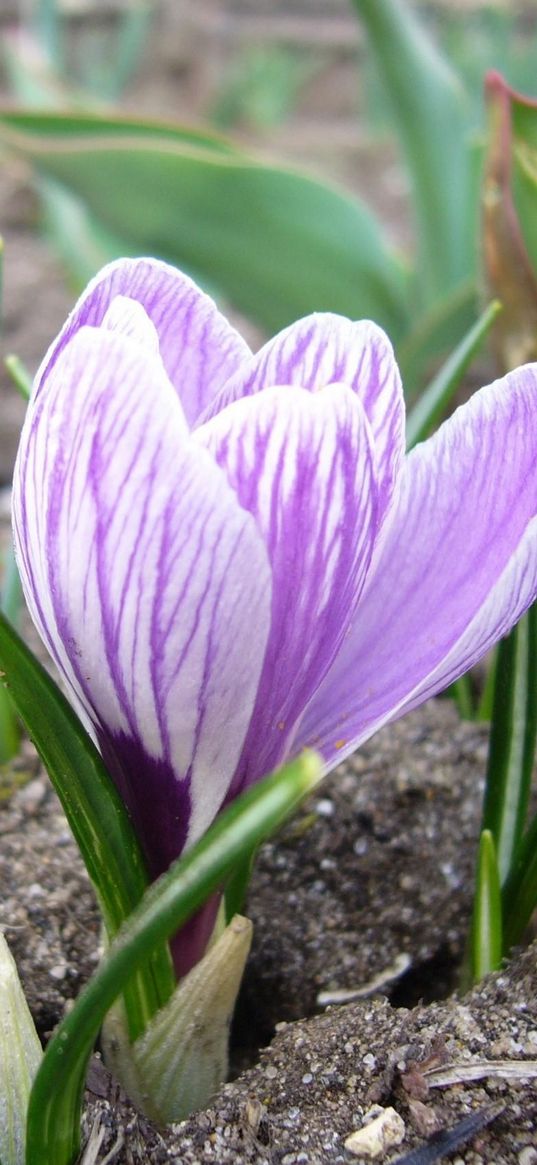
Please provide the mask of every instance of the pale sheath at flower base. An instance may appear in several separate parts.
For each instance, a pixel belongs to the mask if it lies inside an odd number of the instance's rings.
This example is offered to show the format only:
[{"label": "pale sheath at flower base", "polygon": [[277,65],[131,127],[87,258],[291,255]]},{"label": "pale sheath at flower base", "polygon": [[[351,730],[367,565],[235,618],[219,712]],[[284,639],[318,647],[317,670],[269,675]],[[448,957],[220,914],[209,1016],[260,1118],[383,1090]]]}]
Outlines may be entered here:
[{"label": "pale sheath at flower base", "polygon": [[[39,369],[19,449],[13,495],[15,540],[23,584],[32,616],[98,744],[135,824],[153,878],[203,833],[225,802],[308,744],[321,751],[328,770],[380,727],[447,685],[479,658],[520,617],[537,594],[537,366],[524,367],[479,392],[430,439],[405,457],[403,396],[390,342],[376,325],[320,314],[295,323],[254,355],[209,299],[189,279],[160,261],[122,260],[106,268],[89,286]],[[209,911],[184,933],[176,958],[180,974],[200,958],[213,920]]]}]

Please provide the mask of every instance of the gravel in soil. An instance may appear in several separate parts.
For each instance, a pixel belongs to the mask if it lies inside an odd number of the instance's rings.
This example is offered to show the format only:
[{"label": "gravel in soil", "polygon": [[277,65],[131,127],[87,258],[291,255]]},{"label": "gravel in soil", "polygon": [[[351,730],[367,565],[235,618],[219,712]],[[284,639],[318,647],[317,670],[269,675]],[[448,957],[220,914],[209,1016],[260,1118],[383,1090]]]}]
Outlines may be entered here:
[{"label": "gravel in soil", "polygon": [[[537,1059],[537,1016],[534,948],[468,996],[437,1001],[454,987],[467,926],[486,746],[486,728],[459,722],[450,701],[435,701],[382,732],[332,775],[277,839],[261,849],[246,910],[255,923],[255,940],[240,999],[233,1036],[233,1071],[243,1073],[220,1090],[210,1107],[174,1128],[160,1131],[135,1112],[96,1057],[90,1070],[84,1124],[84,1164],[250,1162],[288,1165],[361,1160],[345,1148],[345,1139],[379,1108],[394,1107],[405,1124],[402,1144],[376,1159],[387,1161],[472,1112],[501,1100],[502,1113],[452,1160],[465,1165],[536,1165],[537,1092],[533,1081],[492,1076],[433,1089],[423,1079],[423,1061],[464,1065],[476,1061]],[[0,820],[0,872],[2,923],[15,956],[40,1034],[44,1039],[95,967],[99,952],[99,920],[92,891],[56,799],[28,744],[15,767],[4,773]],[[318,998],[335,999],[344,991],[357,994],[357,1001],[323,1011]],[[276,1029],[274,1041],[259,1053]]]}]

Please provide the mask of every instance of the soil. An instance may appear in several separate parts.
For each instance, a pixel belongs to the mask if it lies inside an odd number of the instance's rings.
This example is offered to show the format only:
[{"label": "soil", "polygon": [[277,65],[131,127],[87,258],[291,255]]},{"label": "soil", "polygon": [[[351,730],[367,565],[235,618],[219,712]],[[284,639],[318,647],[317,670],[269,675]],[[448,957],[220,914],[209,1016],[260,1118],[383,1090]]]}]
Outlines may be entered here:
[{"label": "soil", "polygon": [[[210,1162],[331,1163],[357,1160],[345,1147],[346,1138],[380,1108],[395,1107],[405,1125],[398,1154],[426,1141],[434,1129],[450,1129],[470,1113],[502,1112],[451,1160],[466,1165],[533,1165],[537,1160],[537,1090],[534,1079],[537,1054],[536,949],[531,948],[469,995],[454,995],[467,932],[487,735],[485,726],[460,722],[450,700],[436,700],[384,731],[330,777],[279,836],[260,850],[246,911],[254,923],[254,944],[241,992],[232,1039],[232,1066],[238,1077],[220,1090],[209,1109],[172,1128],[160,1131],[134,1112],[97,1057],[91,1067],[84,1123],[87,1163]],[[45,1039],[95,967],[99,952],[99,919],[90,885],[58,804],[29,743],[12,771],[0,812],[0,883],[3,888],[2,919],[41,1038]],[[459,1081],[439,1087],[422,1073],[430,1058]],[[530,1060],[516,1080],[505,1080],[497,1062]],[[490,1061],[482,1080],[466,1080],[464,1069]],[[356,1001],[338,1006],[343,991]],[[378,1159],[383,1162],[397,1159],[387,1150]]]},{"label": "soil", "polygon": [[[407,1165],[449,1160],[455,1165],[537,1165],[537,969],[535,944],[469,994],[456,993],[468,927],[486,753],[487,726],[460,722],[450,700],[436,700],[384,731],[336,771],[280,835],[260,851],[246,908],[256,930],[232,1034],[232,1082],[223,1086],[207,1110],[168,1130],[158,1130],[135,1112],[96,1054],[88,1076],[81,1165],[185,1165],[253,1162],[257,1165],[318,1165],[367,1160],[345,1146],[348,1136],[391,1107],[400,1115],[394,1139],[375,1159],[393,1164],[416,1146],[429,1143],[429,1156],[409,1159]],[[57,801],[30,744],[25,743],[18,761],[0,773],[0,922],[15,956],[40,1037],[45,1040],[98,963],[100,925],[94,895]],[[368,156],[367,167],[348,134],[348,118],[356,112],[344,69],[356,48],[340,3],[337,39],[316,76],[317,120],[306,117],[313,90],[279,133],[266,131],[261,146],[310,163],[315,136],[329,145],[314,164],[376,199],[386,213],[394,240],[408,240],[404,183],[389,147]],[[5,240],[3,350],[17,352],[33,372],[72,304],[73,294],[54,255],[38,234],[39,206],[26,169],[10,162],[0,173],[0,227]],[[253,5],[234,3],[227,25],[218,7],[201,5],[214,21],[202,36],[200,21],[190,24],[181,61],[172,53],[170,31],[180,6],[161,7],[159,67],[128,97],[131,104],[158,112],[173,92],[182,95],[181,114],[208,109],[223,62],[206,48],[233,40],[239,27],[251,38]],[[24,406],[4,372],[0,372],[0,539],[6,545],[10,477]],[[447,1154],[433,1138],[473,1115],[482,1128]],[[286,23],[286,36],[302,37],[308,21],[299,3],[299,24]],[[323,133],[316,132],[324,108]]]}]

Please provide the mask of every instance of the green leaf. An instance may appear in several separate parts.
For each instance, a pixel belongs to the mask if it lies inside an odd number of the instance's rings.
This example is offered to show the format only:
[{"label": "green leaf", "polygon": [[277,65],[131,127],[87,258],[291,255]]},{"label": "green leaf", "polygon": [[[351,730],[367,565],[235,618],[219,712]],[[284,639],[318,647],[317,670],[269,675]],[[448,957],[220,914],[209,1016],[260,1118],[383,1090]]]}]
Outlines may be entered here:
[{"label": "green leaf", "polygon": [[133,253],[153,253],[176,263],[224,294],[240,310],[272,332],[313,310],[330,310],[353,317],[370,316],[383,325],[396,343],[407,329],[408,313],[405,277],[401,266],[384,244],[376,220],[356,199],[289,168],[265,165],[244,154],[196,142],[191,134],[170,126],[106,118],[15,113],[0,113],[0,142],[31,162],[39,175],[53,178],[79,196],[94,218],[110,233],[117,233]]},{"label": "green leaf", "polygon": [[[149,881],[138,842],[125,808],[94,744],[56,684],[28,649],[4,616],[0,612],[0,668],[11,697],[45,765],[59,797],[100,901],[108,934],[112,936],[141,899]],[[126,1004],[132,1026],[132,1037],[144,1030],[146,1021],[171,994],[175,983],[168,952],[163,949],[157,953],[152,964],[133,986]]]},{"label": "green leaf", "polygon": [[458,711],[461,718],[472,721],[475,717],[475,705],[471,678],[471,674],[467,672],[451,684],[444,694],[448,697],[453,698]]},{"label": "green leaf", "polygon": [[135,970],[143,965],[155,947],[168,939],[232,873],[237,864],[273,832],[321,778],[321,759],[308,751],[280,771],[254,786],[231,804],[217,819],[207,833],[152,886],[111,945],[101,965],[57,1030],[48,1047],[33,1087],[29,1109],[26,1165],[72,1165],[78,1154],[80,1110],[87,1061],[97,1033],[106,1013]]},{"label": "green leaf", "polygon": [[18,356],[13,353],[5,357],[4,364],[6,369],[13,383],[24,400],[28,401],[30,396],[32,384],[32,378],[25,366]]},{"label": "green leaf", "polygon": [[501,304],[495,300],[486,309],[475,324],[465,336],[422,394],[407,418],[407,447],[410,448],[427,437],[436,428],[452,398],[459,387],[465,373],[489,332],[493,323],[501,309]]},{"label": "green leaf", "polygon": [[8,1165],[23,1165],[27,1110],[32,1081],[42,1058],[41,1047],[12,955],[0,929],[0,1144],[1,1158]]},{"label": "green leaf", "polygon": [[12,702],[7,691],[0,687],[0,766],[5,765],[17,755],[20,745],[20,733]]},{"label": "green leaf", "polygon": [[418,227],[419,269],[424,300],[444,297],[447,288],[454,287],[472,272],[474,266],[477,195],[477,174],[469,142],[469,101],[461,82],[429,37],[423,25],[402,0],[354,0],[354,6],[367,31],[369,49],[374,56],[390,103],[393,119],[406,159],[413,187],[413,201]]},{"label": "green leaf", "polygon": [[515,859],[521,840],[526,821],[537,732],[537,611],[534,606],[506,638],[501,641],[497,650],[494,697],[482,829],[491,832],[494,839],[501,884],[505,883]]},{"label": "green leaf", "polygon": [[[18,753],[20,745],[20,735],[19,726],[12,700],[7,690],[0,683],[0,765],[6,764]],[[22,598],[19,576],[16,565],[13,547],[11,545],[5,552],[3,560],[0,564],[3,568],[1,581],[0,610],[11,619],[15,620],[19,615]]]},{"label": "green leaf", "polygon": [[31,21],[35,35],[41,43],[51,62],[58,68],[61,62],[61,43],[60,22],[61,18],[58,0],[36,0],[30,7]]},{"label": "green leaf", "polygon": [[74,113],[27,110],[10,110],[3,108],[0,113],[0,121],[6,130],[15,134],[34,135],[42,140],[42,146],[46,149],[49,142],[54,143],[56,148],[68,146],[73,138],[76,142],[82,139],[92,143],[103,135],[117,139],[118,148],[124,148],[126,139],[140,138],[144,144],[154,139],[162,145],[165,141],[172,148],[198,148],[218,156],[246,157],[246,153],[225,137],[217,133],[170,122],[142,118],[134,119],[123,116],[78,110]]},{"label": "green leaf", "polygon": [[474,280],[466,280],[417,316],[409,332],[398,347],[397,356],[408,401],[417,401],[430,375],[430,369],[437,367],[439,359],[446,358],[460,339],[477,321],[477,290]]},{"label": "green leaf", "polygon": [[537,815],[532,821],[524,836],[502,892],[504,922],[503,953],[506,957],[515,945],[520,943],[534,911],[537,907]]},{"label": "green leaf", "polygon": [[498,969],[501,964],[502,952],[502,914],[499,875],[493,836],[489,830],[484,830],[481,834],[478,859],[477,880],[472,928],[471,947],[471,957],[473,981],[476,982],[490,972]]},{"label": "green leaf", "polygon": [[249,852],[241,862],[237,864],[225,887],[225,915],[227,924],[237,914],[242,913],[247,890],[251,877],[255,856],[254,852]]},{"label": "green leaf", "polygon": [[485,680],[480,700],[476,712],[475,719],[479,721],[491,721],[493,716],[494,698],[498,652],[497,646],[492,651],[487,661],[487,667]]},{"label": "green leaf", "polygon": [[92,216],[82,200],[56,181],[42,178],[38,183],[38,187],[43,209],[43,226],[45,234],[60,257],[77,291],[81,291],[97,271],[111,260],[133,254],[133,248],[117,234],[106,230],[100,221]]}]

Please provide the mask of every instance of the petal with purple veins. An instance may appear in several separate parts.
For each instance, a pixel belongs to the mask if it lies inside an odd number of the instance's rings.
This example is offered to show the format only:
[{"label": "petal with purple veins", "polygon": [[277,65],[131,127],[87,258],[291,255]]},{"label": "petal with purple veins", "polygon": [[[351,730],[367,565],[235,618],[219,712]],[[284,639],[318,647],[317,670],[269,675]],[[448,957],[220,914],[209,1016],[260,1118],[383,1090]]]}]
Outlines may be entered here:
[{"label": "petal with purple veins", "polygon": [[365,581],[379,525],[378,487],[370,427],[358,398],[345,386],[333,385],[315,394],[279,386],[234,403],[192,435],[211,452],[238,496],[239,503],[254,517],[267,548],[273,575],[272,623],[267,652],[251,726],[233,791],[262,775],[282,760],[296,721],[326,673],[342,643]]},{"label": "petal with purple veins", "polygon": [[390,342],[381,328],[369,321],[354,322],[332,313],[318,313],[305,318],[293,324],[267,343],[261,350],[233,374],[199,419],[200,425],[230,403],[275,385],[297,386],[314,392],[328,384],[339,382],[346,385],[356,393],[369,420],[377,453],[380,480],[384,482],[388,502],[404,453],[404,436],[405,420],[403,395],[400,377]]},{"label": "petal with purple veins", "polygon": [[473,396],[435,435],[408,456],[400,494],[347,640],[327,677],[308,708],[294,744],[296,750],[308,743],[321,749],[329,768],[381,726],[443,688],[479,659],[514,624],[537,596],[537,365],[520,369]]},{"label": "petal with purple veins", "polygon": [[66,680],[91,719],[107,761],[135,822],[153,877],[210,823],[224,798],[235,769],[255,701],[269,629],[271,581],[267,554],[252,517],[241,508],[212,456],[191,441],[179,401],[157,357],[113,331],[83,328],[58,357],[40,395],[30,406],[16,466],[13,501],[15,534],[22,578],[31,612]]},{"label": "petal with purple veins", "polygon": [[[141,305],[158,333],[161,356],[168,376],[178,393],[189,424],[193,424],[223,384],[251,355],[247,344],[225,319],[209,296],[202,292],[190,278],[164,262],[154,259],[121,259],[105,267],[91,282],[79,300],[59,335],[50,348],[37,374],[35,392],[39,393],[60,353],[79,328],[85,325],[100,327],[115,298],[120,297],[133,300]],[[116,325],[122,330],[120,319]],[[106,326],[111,327],[110,317]]]}]

